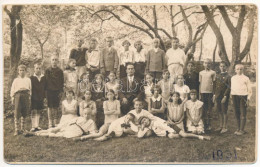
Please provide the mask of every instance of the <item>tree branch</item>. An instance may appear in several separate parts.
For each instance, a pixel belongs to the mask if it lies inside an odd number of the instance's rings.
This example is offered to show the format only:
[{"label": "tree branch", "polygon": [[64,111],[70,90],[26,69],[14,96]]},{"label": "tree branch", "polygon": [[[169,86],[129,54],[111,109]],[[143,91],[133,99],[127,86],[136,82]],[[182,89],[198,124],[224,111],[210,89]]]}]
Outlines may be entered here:
[{"label": "tree branch", "polygon": [[238,20],[237,23],[237,27],[236,25],[237,32],[241,32],[245,18],[246,12],[247,14],[246,10],[245,5],[242,5],[241,7],[241,11],[240,11]]},{"label": "tree branch", "polygon": [[4,10],[10,18],[11,16],[12,18],[12,13],[7,9],[7,5],[4,6]]},{"label": "tree branch", "polygon": [[117,15],[113,12],[109,10],[104,9],[102,10],[96,11],[96,12],[92,14],[92,18],[95,14],[96,15],[98,14],[96,13],[105,12],[112,14],[116,19],[124,24],[128,25],[129,26],[140,30],[144,32],[150,36],[152,38],[154,37],[149,31],[143,28],[129,23],[124,21],[120,18],[121,17]]},{"label": "tree branch", "polygon": [[156,31],[158,26],[157,19],[156,8],[155,4],[153,7],[153,11],[154,23],[154,28]]},{"label": "tree branch", "polygon": [[232,35],[233,36],[235,32],[235,28],[230,19],[224,6],[217,6],[226,24],[228,28]]},{"label": "tree branch", "polygon": [[[194,6],[188,7],[182,10],[185,10],[183,11],[196,7],[196,6],[195,4]],[[174,15],[173,16],[174,19],[178,14],[182,13],[180,12],[182,11],[178,12]]]},{"label": "tree branch", "polygon": [[192,27],[187,17],[187,15],[186,15],[184,10],[181,5],[179,5],[181,13],[182,13],[183,19],[188,29],[189,33],[189,38],[187,44],[188,45],[192,42],[192,38],[193,32],[192,31]]},{"label": "tree branch", "polygon": [[[188,19],[191,15],[196,14],[201,14],[205,12],[193,12],[191,13],[188,15],[187,16]],[[173,25],[176,26],[185,20],[183,19],[179,21],[175,24]]]},{"label": "tree branch", "polygon": [[51,31],[50,29],[49,29],[46,37],[42,44],[43,45],[46,43],[50,35]]},{"label": "tree branch", "polygon": [[162,28],[158,28],[157,30],[162,31],[168,38],[172,39],[172,37],[166,30]]},{"label": "tree branch", "polygon": [[247,40],[245,46],[243,50],[240,54],[239,57],[241,61],[243,60],[246,55],[247,55],[250,50],[250,47],[253,39],[254,29],[254,23],[255,25],[254,16],[254,12],[252,9],[249,14],[250,18],[249,16],[248,27],[248,35]]}]

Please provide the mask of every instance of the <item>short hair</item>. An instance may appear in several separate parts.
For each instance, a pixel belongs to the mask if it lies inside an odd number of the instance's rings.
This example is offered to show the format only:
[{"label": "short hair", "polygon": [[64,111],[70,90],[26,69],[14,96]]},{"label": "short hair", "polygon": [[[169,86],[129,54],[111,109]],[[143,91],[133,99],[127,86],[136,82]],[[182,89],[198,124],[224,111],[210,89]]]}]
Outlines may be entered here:
[{"label": "short hair", "polygon": [[135,49],[137,44],[141,44],[141,48],[143,49],[142,41],[140,40],[136,41],[134,44]]},{"label": "short hair", "polygon": [[130,115],[134,120],[135,116],[133,113],[132,113],[128,113],[125,115]]},{"label": "short hair", "polygon": [[22,64],[18,66],[17,69],[18,70],[22,69],[26,70],[28,68],[23,64]]},{"label": "short hair", "polygon": [[109,38],[110,39],[113,41],[113,37],[109,36],[107,37],[106,38],[106,42]]},{"label": "short hair", "polygon": [[129,62],[127,63],[126,64],[126,70],[129,65],[130,65],[134,66],[135,69],[135,67],[134,63]]},{"label": "short hair", "polygon": [[142,124],[141,123],[143,119],[148,119],[151,123],[151,120],[147,117],[145,116],[141,116],[138,120],[138,124]]},{"label": "short hair", "polygon": [[154,78],[152,74],[153,73],[148,72],[146,73],[145,74],[145,79],[147,75],[152,77],[153,78]]},{"label": "short hair", "polygon": [[182,102],[181,98],[180,97],[180,93],[178,92],[174,92],[170,95],[169,102],[173,102],[172,97],[174,95],[175,95],[179,96],[178,103],[179,104],[183,103]]},{"label": "short hair", "polygon": [[175,40],[177,40],[179,43],[179,38],[175,37],[174,38],[173,36],[172,41]]},{"label": "short hair", "polygon": [[221,61],[220,64],[223,64],[228,67],[228,63],[225,61]]},{"label": "short hair", "polygon": [[97,39],[95,38],[91,38],[89,42],[93,42],[98,43]]},{"label": "short hair", "polygon": [[65,96],[69,93],[71,93],[74,97],[75,95],[75,93],[72,88],[67,88],[65,91]]},{"label": "short hair", "polygon": [[184,75],[182,74],[178,74],[177,77],[177,81],[179,77],[180,75],[184,80]]},{"label": "short hair", "polygon": [[99,76],[102,80],[103,82],[104,80],[104,76],[101,74],[96,74],[94,78],[96,80]]},{"label": "short hair", "polygon": [[196,64],[192,61],[189,61],[187,64],[187,65],[192,64],[194,67],[195,65]]},{"label": "short hair", "polygon": [[140,98],[135,98],[133,101],[134,105],[136,102],[141,102],[143,106],[143,100]]},{"label": "short hair", "polygon": [[155,38],[154,37],[153,42],[157,41],[160,42],[159,38]]},{"label": "short hair", "polygon": [[163,76],[165,73],[169,73],[168,79],[169,77],[170,79],[170,73],[168,69],[164,69],[163,72]]},{"label": "short hair", "polygon": [[235,68],[238,66],[242,67],[244,70],[244,64],[243,66],[240,62],[239,64],[237,64],[236,63]]},{"label": "short hair", "polygon": [[124,40],[122,43],[122,46],[126,45],[124,44],[129,44],[130,47],[131,45],[131,44],[128,40]]},{"label": "short hair", "polygon": [[162,90],[160,86],[158,85],[153,85],[151,89],[151,93],[154,94],[154,91],[156,88],[159,92],[160,95],[162,92]]},{"label": "short hair", "polygon": [[190,94],[196,94],[197,96],[197,90],[193,89],[191,89],[190,92]]},{"label": "short hair", "polygon": [[87,72],[82,73],[80,77],[80,80],[82,80],[85,75],[90,74],[90,71],[88,70],[85,71]]},{"label": "short hair", "polygon": [[84,93],[83,97],[82,95],[82,100],[85,100],[85,94],[89,93],[92,98],[92,92],[90,90],[86,90]]},{"label": "short hair", "polygon": [[76,64],[76,60],[74,59],[69,59],[67,62],[65,70],[66,68],[66,70],[70,69],[70,64],[71,62],[75,62]]},{"label": "short hair", "polygon": [[208,58],[207,58],[203,61],[206,62],[212,63],[212,60]]},{"label": "short hair", "polygon": [[34,65],[34,67],[38,66],[42,66],[42,63],[38,62],[35,62]]}]

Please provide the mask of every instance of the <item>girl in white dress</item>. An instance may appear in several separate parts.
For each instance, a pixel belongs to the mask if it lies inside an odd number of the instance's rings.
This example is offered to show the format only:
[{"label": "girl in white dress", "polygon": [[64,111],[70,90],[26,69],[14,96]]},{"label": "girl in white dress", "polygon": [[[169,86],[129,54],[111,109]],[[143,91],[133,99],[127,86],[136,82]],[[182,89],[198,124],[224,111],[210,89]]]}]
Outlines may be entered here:
[{"label": "girl in white dress", "polygon": [[62,116],[60,120],[60,123],[56,126],[64,126],[74,118],[77,117],[77,102],[74,98],[75,95],[73,90],[68,90],[66,92],[65,91],[66,99],[62,101]]},{"label": "girl in white dress", "polygon": [[183,75],[178,75],[177,78],[177,84],[174,84],[174,91],[179,93],[180,95],[180,97],[182,101],[187,100],[188,96],[188,95],[190,91],[189,87],[186,85],[184,85],[184,79]]},{"label": "girl in white dress", "polygon": [[96,116],[97,112],[96,103],[93,101],[91,99],[92,95],[91,97],[91,93],[90,91],[86,91],[84,96],[84,100],[81,102],[79,106],[80,114],[82,116],[84,112],[88,117],[88,118],[94,120],[92,121],[96,122]]},{"label": "girl in white dress", "polygon": [[204,133],[204,126],[202,118],[202,112],[203,102],[197,100],[197,91],[194,89],[190,91],[190,94],[191,100],[188,100],[185,104],[186,111],[187,115],[187,125],[188,131],[189,131],[195,134],[200,134]]},{"label": "girl in white dress", "polygon": [[182,101],[178,92],[174,92],[172,96],[173,97],[170,97],[167,107],[168,108],[167,119],[168,124],[172,125],[176,125],[177,126],[182,130],[184,131],[183,118],[184,120],[184,105],[186,101]]}]

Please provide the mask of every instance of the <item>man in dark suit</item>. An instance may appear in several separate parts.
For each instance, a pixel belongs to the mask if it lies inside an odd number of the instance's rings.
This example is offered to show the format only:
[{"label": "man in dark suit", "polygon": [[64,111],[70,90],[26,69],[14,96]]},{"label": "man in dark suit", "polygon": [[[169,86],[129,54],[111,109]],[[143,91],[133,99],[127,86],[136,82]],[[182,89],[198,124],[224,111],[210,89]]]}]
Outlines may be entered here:
[{"label": "man in dark suit", "polygon": [[121,102],[121,113],[124,115],[128,113],[133,107],[133,100],[139,96],[137,95],[140,95],[142,91],[141,79],[138,78],[134,76],[135,71],[134,66],[134,64],[130,63],[129,63],[126,65],[126,69],[127,77],[126,77],[122,79],[121,78],[119,92],[119,97],[122,101]]}]

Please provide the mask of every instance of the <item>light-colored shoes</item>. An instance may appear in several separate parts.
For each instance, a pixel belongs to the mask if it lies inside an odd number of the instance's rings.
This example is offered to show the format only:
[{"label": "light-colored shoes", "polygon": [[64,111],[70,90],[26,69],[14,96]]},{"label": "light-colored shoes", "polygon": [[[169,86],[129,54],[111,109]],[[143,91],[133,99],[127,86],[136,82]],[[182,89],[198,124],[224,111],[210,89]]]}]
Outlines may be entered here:
[{"label": "light-colored shoes", "polygon": [[222,134],[227,132],[228,130],[229,129],[224,128],[219,132]]}]

